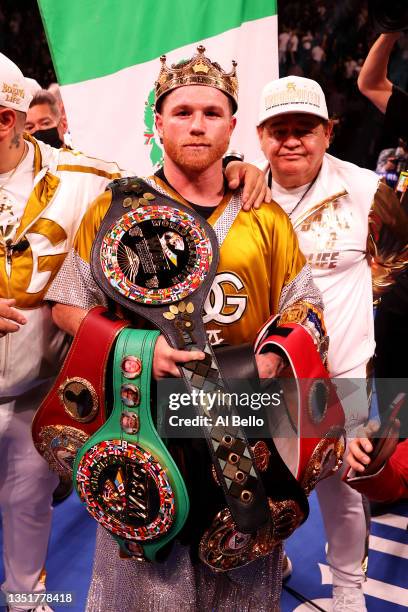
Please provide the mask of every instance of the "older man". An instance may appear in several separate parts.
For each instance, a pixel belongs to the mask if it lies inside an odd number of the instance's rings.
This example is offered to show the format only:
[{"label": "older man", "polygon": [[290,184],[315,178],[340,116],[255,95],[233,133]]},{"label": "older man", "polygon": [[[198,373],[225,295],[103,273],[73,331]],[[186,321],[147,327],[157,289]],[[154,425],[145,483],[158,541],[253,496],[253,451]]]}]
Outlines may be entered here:
[{"label": "older man", "polygon": [[[267,160],[263,167],[274,201],[280,204],[290,218],[313,273],[313,277],[323,296],[330,345],[328,357],[329,371],[333,377],[353,378],[358,390],[344,400],[349,431],[364,421],[368,413],[368,400],[364,390],[369,363],[374,353],[374,339],[372,271],[374,275],[374,288],[377,295],[383,293],[393,281],[395,270],[402,267],[407,258],[407,221],[392,190],[381,183],[375,173],[327,154],[332,130],[323,91],[316,81],[299,77],[288,77],[268,83],[262,92],[258,125],[258,133],[262,150]],[[340,476],[319,483],[317,489],[329,544],[328,558],[333,574],[333,609],[362,611],[365,607],[362,585],[365,579],[362,563],[365,554],[366,524],[361,495],[341,482]],[[393,237],[391,250],[386,238]],[[387,262],[387,256],[392,254],[393,258]]]},{"label": "older man", "polygon": [[[270,316],[279,311],[295,315],[299,308],[312,313],[317,343],[322,331],[320,315],[320,296],[311,280],[309,267],[305,263],[289,220],[278,206],[270,203],[248,213],[241,211],[241,191],[231,192],[225,188],[222,171],[222,158],[236,123],[237,87],[235,72],[227,74],[205,56],[203,47],[199,47],[197,55],[177,66],[163,67],[156,84],[156,125],[164,146],[164,168],[146,180],[151,187],[196,210],[214,226],[220,243],[220,260],[212,291],[218,302],[208,300],[203,317],[210,343],[240,344],[253,341],[259,328]],[[118,558],[117,548],[108,535],[99,529],[93,579],[88,601],[88,610],[147,609],[179,610],[214,609],[220,610],[243,609],[272,611],[279,609],[280,583],[280,551],[278,546],[268,558],[261,559],[246,569],[216,574],[197,559],[198,540],[189,538],[189,547],[176,542],[166,563],[144,565]],[[100,224],[110,205],[120,204],[119,213],[123,214],[122,204],[110,190],[97,199],[82,223],[73,249],[48,295],[49,299],[58,302],[53,311],[56,322],[68,332],[75,333],[88,308],[97,303],[106,303],[106,298],[90,275],[90,249]],[[200,476],[207,463],[207,450],[195,461],[182,460],[193,483],[191,519],[201,536],[205,528],[202,517],[212,498]],[[156,378],[179,375],[178,365],[204,356],[201,352],[177,350],[169,346],[163,335],[154,346],[153,373]],[[266,377],[275,375],[283,365],[281,356],[272,352],[256,356],[259,374]]]}]

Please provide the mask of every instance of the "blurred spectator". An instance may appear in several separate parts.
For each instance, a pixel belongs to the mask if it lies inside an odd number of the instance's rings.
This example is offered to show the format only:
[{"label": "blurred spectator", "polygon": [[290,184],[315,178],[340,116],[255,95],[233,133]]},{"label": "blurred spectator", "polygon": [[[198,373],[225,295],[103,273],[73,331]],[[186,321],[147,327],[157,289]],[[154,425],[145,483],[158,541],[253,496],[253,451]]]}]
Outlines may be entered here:
[{"label": "blurred spectator", "polygon": [[346,79],[350,79],[354,77],[355,77],[357,64],[356,60],[349,56],[345,59],[344,66],[344,75]]},{"label": "blurred spectator", "polygon": [[290,37],[288,43],[288,48],[287,46],[288,52],[289,60],[292,65],[296,64],[299,43],[299,39],[297,35],[296,30],[292,30],[290,34]]},{"label": "blurred spectator", "polygon": [[399,139],[398,147],[383,149],[378,157],[376,170],[377,174],[384,176],[387,183],[390,187],[395,188],[401,171],[405,170],[408,166],[408,149],[407,144],[404,140]]},{"label": "blurred spectator", "polygon": [[[330,3],[326,0],[312,0],[306,4],[297,0],[278,1],[279,23],[285,24],[281,32],[285,32],[285,44],[288,32],[296,32],[298,43],[296,52],[291,51],[293,44],[289,41],[287,55],[287,62],[280,61],[280,76],[297,75],[312,78],[318,81],[327,93],[330,114],[336,118],[337,125],[330,152],[343,159],[370,168],[375,168],[379,152],[383,149],[391,147],[396,140],[383,130],[384,119],[358,92],[356,82],[365,58],[376,34],[368,17],[367,2],[363,0],[346,0],[340,3]],[[403,88],[408,87],[408,33],[401,38],[393,52],[389,66],[391,81]],[[284,57],[283,50],[279,57]]]},{"label": "blurred spectator", "polygon": [[313,46],[311,50],[311,54],[313,61],[314,61],[320,64],[325,58],[325,52],[320,45],[316,44],[318,45]]},{"label": "blurred spectator", "polygon": [[59,149],[64,144],[64,133],[66,130],[66,122],[62,119],[62,115],[56,98],[47,90],[40,90],[33,98],[30,104],[26,117],[25,130],[36,138]]},{"label": "blurred spectator", "polygon": [[310,50],[312,47],[312,45],[314,38],[310,29],[309,29],[306,34],[303,35],[301,40],[302,44],[302,47],[306,50]]},{"label": "blurred spectator", "polygon": [[359,58],[357,62],[357,65],[355,69],[355,74],[358,78],[359,73],[360,74],[364,61],[364,59],[363,58]]},{"label": "blurred spectator", "polygon": [[290,32],[286,29],[284,28],[280,33],[278,37],[278,44],[279,60],[279,64],[285,64],[287,55],[288,45],[290,37]]}]

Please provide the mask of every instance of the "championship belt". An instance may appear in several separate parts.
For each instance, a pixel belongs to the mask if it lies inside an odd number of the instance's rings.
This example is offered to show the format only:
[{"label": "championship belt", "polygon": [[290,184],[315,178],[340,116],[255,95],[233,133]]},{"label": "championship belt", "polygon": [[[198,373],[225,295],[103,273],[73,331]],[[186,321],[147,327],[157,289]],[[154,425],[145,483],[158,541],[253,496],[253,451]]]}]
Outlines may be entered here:
[{"label": "championship belt", "polygon": [[[345,446],[344,412],[335,387],[322,361],[313,338],[305,324],[308,304],[299,302],[292,317],[285,315],[273,317],[259,332],[255,344],[255,353],[262,353],[278,349],[290,365],[280,375],[280,383],[285,400],[288,418],[294,431],[297,435],[296,448],[280,448],[280,453],[284,456],[290,454],[292,459],[284,461],[292,466],[292,473],[308,495],[318,481],[338,470],[342,463],[342,458]],[[335,460],[331,468],[329,458]],[[292,322],[295,318],[300,322]]]},{"label": "championship belt", "polygon": [[79,497],[93,517],[115,537],[125,554],[140,559],[155,560],[159,550],[172,540],[184,524],[189,512],[189,501],[185,484],[175,463],[155,429],[150,409],[150,396],[151,374],[154,349],[159,332],[126,328],[120,334],[115,345],[113,368],[113,409],[108,421],[90,438],[79,452],[74,465],[74,479]]},{"label": "championship belt", "polygon": [[[151,321],[164,334],[171,345],[179,349],[204,351],[206,360],[186,363],[180,369],[189,391],[222,392],[227,388],[215,356],[208,342],[202,319],[202,307],[216,272],[218,261],[218,243],[212,227],[193,210],[163,195],[138,178],[117,180],[111,184],[112,202],[109,210],[105,216],[93,246],[91,262],[92,272],[96,281],[106,295],[126,308]],[[203,425],[203,429],[216,475],[232,517],[241,532],[252,533],[270,521],[269,505],[252,450],[241,427],[228,431],[221,428]],[[199,415],[206,416],[206,406],[199,405],[196,409]],[[221,408],[234,415],[234,406]],[[235,469],[231,471],[229,457],[235,461]]]},{"label": "championship belt", "polygon": [[248,564],[260,557],[270,553],[277,544],[291,535],[308,517],[307,496],[319,480],[332,474],[341,467],[344,448],[344,412],[311,335],[302,325],[285,321],[285,316],[275,317],[260,330],[255,345],[256,353],[267,352],[272,349],[285,357],[289,365],[285,373],[280,375],[279,384],[286,422],[292,428],[292,435],[283,434],[283,438],[278,438],[279,432],[270,426],[271,437],[255,440],[252,447],[258,467],[262,472],[267,491],[271,517],[271,522],[252,534],[240,533],[227,508],[219,512],[201,540],[199,553],[201,560],[215,570],[226,571]]},{"label": "championship belt", "polygon": [[105,375],[111,348],[119,332],[129,324],[101,306],[90,310],[82,322],[66,357],[60,373],[54,385],[36,412],[32,425],[33,440],[36,448],[48,463],[51,469],[59,474],[60,478],[66,482],[71,480],[73,464],[77,452],[92,434],[105,423],[107,416],[105,409]]}]

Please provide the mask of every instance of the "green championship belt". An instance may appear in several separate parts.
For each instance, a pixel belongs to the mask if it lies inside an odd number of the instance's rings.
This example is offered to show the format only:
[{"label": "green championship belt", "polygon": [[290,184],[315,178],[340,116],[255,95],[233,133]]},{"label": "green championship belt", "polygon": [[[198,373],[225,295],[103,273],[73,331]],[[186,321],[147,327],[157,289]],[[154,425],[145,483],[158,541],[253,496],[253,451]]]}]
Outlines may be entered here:
[{"label": "green championship belt", "polygon": [[[218,240],[212,227],[194,210],[173,200],[139,178],[115,180],[109,187],[112,192],[111,204],[100,226],[92,248],[91,269],[96,282],[108,298],[125,308],[130,318],[132,313],[147,320],[162,332],[171,346],[185,350],[203,350],[205,360],[185,363],[180,369],[187,390],[207,393],[227,391],[228,387],[207,337],[202,318],[202,308],[215,276],[218,263]],[[245,533],[252,533],[270,521],[270,512],[263,481],[243,427],[235,425],[230,429],[203,421],[202,432],[222,494],[238,529]],[[220,402],[211,411],[232,415],[237,414],[236,405]],[[194,408],[199,416],[206,415],[206,406],[204,401]]]},{"label": "green championship belt", "polygon": [[90,438],[77,454],[74,466],[74,480],[79,496],[92,516],[115,537],[126,555],[142,559],[155,560],[157,552],[173,539],[183,526],[189,513],[189,501],[185,484],[175,463],[156,431],[150,409],[150,385],[154,348],[159,332],[126,328],[119,334],[115,348],[113,364],[113,409],[108,421]]}]

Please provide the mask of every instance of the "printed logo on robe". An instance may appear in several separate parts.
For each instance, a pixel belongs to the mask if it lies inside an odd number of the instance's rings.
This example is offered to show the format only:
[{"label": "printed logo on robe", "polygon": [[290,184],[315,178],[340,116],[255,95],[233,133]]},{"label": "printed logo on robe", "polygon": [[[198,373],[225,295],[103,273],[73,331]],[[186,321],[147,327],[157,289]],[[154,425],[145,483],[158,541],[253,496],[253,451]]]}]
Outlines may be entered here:
[{"label": "printed logo on robe", "polygon": [[297,231],[308,233],[308,238],[313,246],[313,252],[308,255],[307,259],[309,264],[315,268],[337,268],[340,252],[336,248],[339,233],[345,230],[349,230],[352,223],[352,212],[340,208],[341,200],[335,200],[327,203],[324,207],[317,205],[315,210],[310,211],[303,220],[298,220],[295,224]]},{"label": "printed logo on robe", "polygon": [[[247,295],[238,293],[245,287],[242,281],[236,274],[229,272],[224,272],[216,275],[205,302],[203,310],[204,315],[203,318],[204,325],[212,322],[223,325],[228,325],[239,321],[244,314],[247,304],[248,299]],[[222,329],[207,329],[209,341],[212,345],[220,344],[224,341],[221,335]]]},{"label": "printed logo on robe", "polygon": [[7,194],[0,192],[0,239],[4,244],[8,240],[13,238],[17,224],[20,220],[14,215],[13,208],[13,202],[9,198]]},{"label": "printed logo on robe", "polygon": [[47,290],[62,264],[67,252],[61,247],[66,245],[67,233],[57,222],[49,219],[39,218],[30,228],[23,239],[17,244],[21,246],[13,251],[11,269],[9,294],[14,296],[17,308],[35,308],[40,306]]}]

